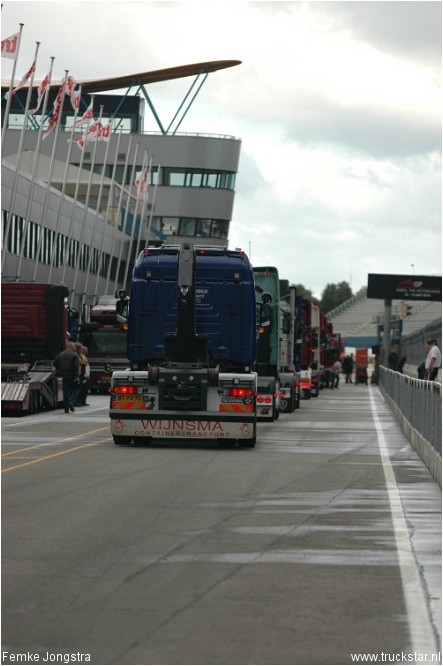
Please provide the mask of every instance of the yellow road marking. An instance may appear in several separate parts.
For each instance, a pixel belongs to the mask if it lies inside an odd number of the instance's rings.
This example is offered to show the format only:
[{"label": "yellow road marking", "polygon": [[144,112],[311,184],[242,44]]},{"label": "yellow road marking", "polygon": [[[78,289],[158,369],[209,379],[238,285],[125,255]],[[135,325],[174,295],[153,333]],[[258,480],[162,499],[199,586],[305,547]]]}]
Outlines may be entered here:
[{"label": "yellow road marking", "polygon": [[86,447],[95,445],[102,442],[106,441],[111,438],[106,438],[93,443],[85,444],[74,447],[58,452],[30,460],[26,462],[11,466],[1,470],[2,473],[15,470],[24,467],[34,464],[63,455],[69,453],[73,452]]},{"label": "yellow road marking", "polygon": [[[66,438],[45,442],[27,447],[14,450],[6,453],[2,453],[1,455],[2,459],[4,457],[10,456],[16,453],[19,453],[31,450],[40,447],[52,444],[56,444],[77,439],[78,435],[76,436],[66,437]],[[108,428],[110,426],[107,426],[86,432],[84,436],[98,432]]]},{"label": "yellow road marking", "polygon": [[[106,441],[112,437],[110,436],[93,443],[84,444],[61,451],[46,455],[37,457],[27,461],[28,462],[21,463],[7,467],[1,470],[2,473],[14,470],[34,464],[50,459],[90,446]],[[2,458],[16,454],[18,454],[38,448],[49,444],[60,443],[74,440],[78,438],[78,435],[57,440],[51,442],[47,442],[20,449],[16,449],[7,453],[2,454]],[[102,431],[108,428],[108,426],[95,429],[82,434],[83,437]]]}]

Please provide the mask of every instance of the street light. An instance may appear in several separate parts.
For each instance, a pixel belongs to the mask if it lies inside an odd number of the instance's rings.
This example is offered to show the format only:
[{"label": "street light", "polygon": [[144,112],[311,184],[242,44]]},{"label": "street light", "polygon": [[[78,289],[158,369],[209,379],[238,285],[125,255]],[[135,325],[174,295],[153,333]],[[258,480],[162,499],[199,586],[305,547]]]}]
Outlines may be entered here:
[{"label": "street light", "polygon": [[411,264],[411,268],[413,269],[413,275],[415,275],[415,264]]}]

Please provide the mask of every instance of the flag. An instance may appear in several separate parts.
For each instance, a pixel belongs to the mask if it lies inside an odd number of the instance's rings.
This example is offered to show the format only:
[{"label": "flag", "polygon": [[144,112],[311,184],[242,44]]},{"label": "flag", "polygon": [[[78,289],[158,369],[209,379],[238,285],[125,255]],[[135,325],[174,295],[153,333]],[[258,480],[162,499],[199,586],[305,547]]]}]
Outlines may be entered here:
[{"label": "flag", "polygon": [[101,126],[98,133],[97,138],[98,141],[104,141],[109,142],[111,133],[112,118],[111,121],[107,124],[105,126]]},{"label": "flag", "polygon": [[61,85],[58,92],[54,105],[53,112],[50,119],[48,127],[43,135],[43,140],[52,132],[56,125],[58,120],[61,108],[64,95],[65,87],[65,79]]},{"label": "flag", "polygon": [[149,171],[146,167],[141,171],[136,173],[136,178],[134,183],[137,187],[137,196],[144,195],[148,194],[148,175]]},{"label": "flag", "polygon": [[83,136],[84,136],[86,142],[97,140],[101,127],[102,127],[100,121],[95,121],[90,124],[87,129]]},{"label": "flag", "polygon": [[82,150],[85,144],[84,134],[78,139],[74,140],[73,143],[74,143]]},{"label": "flag", "polygon": [[75,112],[76,109],[76,99],[74,89],[77,84],[75,80],[72,76],[68,76],[66,80],[66,86],[65,90],[70,99],[72,107]]},{"label": "flag", "polygon": [[18,52],[19,41],[20,33],[17,33],[1,41],[1,56],[6,58],[15,60]]},{"label": "flag", "polygon": [[31,66],[24,76],[23,77],[17,86],[9,93],[9,91],[6,93],[5,98],[6,100],[9,96],[9,94],[13,95],[17,92],[22,88],[23,88],[25,84],[35,71],[36,64],[36,60],[34,60]]},{"label": "flag", "polygon": [[37,106],[33,109],[29,109],[29,114],[33,114],[36,113],[39,109],[43,98],[47,89],[50,84],[51,77],[50,72],[49,75],[48,73],[40,84],[38,90],[38,95]]},{"label": "flag", "polygon": [[80,90],[78,91],[74,91],[71,100],[72,105],[74,109],[74,111],[79,110],[80,106],[81,95]]},{"label": "flag", "polygon": [[76,121],[75,126],[78,125],[83,124],[87,122],[91,122],[93,119],[93,101],[92,99],[89,106],[86,110],[81,118]]}]

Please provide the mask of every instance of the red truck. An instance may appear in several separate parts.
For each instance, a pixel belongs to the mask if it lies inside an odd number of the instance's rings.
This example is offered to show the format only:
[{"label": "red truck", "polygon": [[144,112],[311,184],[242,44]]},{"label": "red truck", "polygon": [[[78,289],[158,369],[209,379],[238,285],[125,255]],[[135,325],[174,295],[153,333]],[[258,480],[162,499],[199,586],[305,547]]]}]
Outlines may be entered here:
[{"label": "red truck", "polygon": [[[127,356],[127,311],[129,299],[122,295],[118,298],[109,294],[99,297],[96,305],[91,307],[87,320],[80,324],[78,332],[78,339],[88,350],[88,357],[90,368],[89,388],[91,392],[100,393],[110,393],[112,372],[118,370],[124,370],[130,365]],[[123,304],[123,311],[119,312],[117,307]]]},{"label": "red truck", "polygon": [[1,369],[2,389],[2,413],[22,413],[31,414],[44,409],[56,409],[63,399],[61,379],[56,376],[52,361],[59,352],[65,349],[68,337],[68,322],[67,299],[69,292],[65,285],[55,284],[12,282],[2,282],[2,310],[1,333],[2,355]]}]

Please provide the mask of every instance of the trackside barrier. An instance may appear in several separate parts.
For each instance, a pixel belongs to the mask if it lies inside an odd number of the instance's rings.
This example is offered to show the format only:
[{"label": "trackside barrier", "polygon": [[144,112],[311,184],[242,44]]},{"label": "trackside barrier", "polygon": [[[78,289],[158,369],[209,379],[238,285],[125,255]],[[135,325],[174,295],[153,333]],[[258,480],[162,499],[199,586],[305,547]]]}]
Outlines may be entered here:
[{"label": "trackside barrier", "polygon": [[400,425],[403,432],[411,444],[427,467],[441,489],[442,487],[442,385],[438,383],[416,379],[388,369],[383,366],[379,366],[379,385],[387,403]]}]

